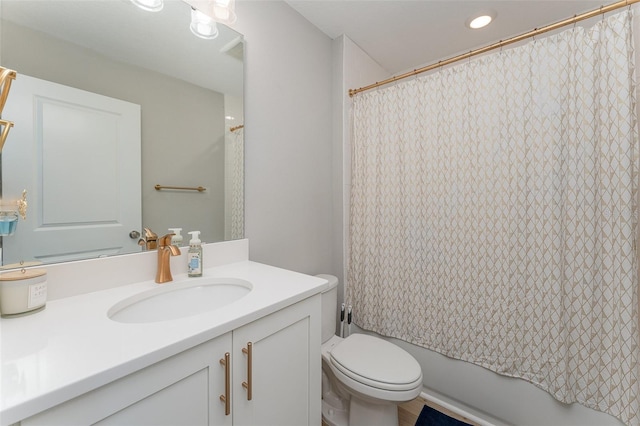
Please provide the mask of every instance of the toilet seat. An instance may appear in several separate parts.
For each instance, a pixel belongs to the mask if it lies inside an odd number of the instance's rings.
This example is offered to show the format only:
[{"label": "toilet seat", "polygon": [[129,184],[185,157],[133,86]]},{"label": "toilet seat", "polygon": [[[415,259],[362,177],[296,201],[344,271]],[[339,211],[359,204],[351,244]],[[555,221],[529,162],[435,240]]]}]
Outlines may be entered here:
[{"label": "toilet seat", "polygon": [[[384,394],[392,395],[397,392],[397,398],[403,398],[400,394],[413,393],[422,387],[422,372],[419,364],[411,355],[399,347],[385,340],[364,334],[353,334],[345,339],[333,348],[330,353],[330,365],[335,374],[342,376],[345,382],[355,384],[355,382],[362,393],[363,385],[379,390],[371,392],[379,395],[381,390]],[[391,400],[397,399],[385,396]]]}]

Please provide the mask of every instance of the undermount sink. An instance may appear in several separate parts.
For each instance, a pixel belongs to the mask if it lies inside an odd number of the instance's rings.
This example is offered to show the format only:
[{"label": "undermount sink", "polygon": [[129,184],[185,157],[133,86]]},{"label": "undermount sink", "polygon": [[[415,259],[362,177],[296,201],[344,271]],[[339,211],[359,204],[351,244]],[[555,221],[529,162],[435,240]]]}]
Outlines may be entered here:
[{"label": "undermount sink", "polygon": [[135,295],[122,300],[114,305],[108,310],[107,315],[111,320],[124,323],[144,323],[171,320],[190,316],[214,310],[232,303],[247,295],[253,288],[252,284],[245,280],[233,278],[223,278],[203,277],[201,278],[191,278],[178,282],[171,282],[150,290]]}]

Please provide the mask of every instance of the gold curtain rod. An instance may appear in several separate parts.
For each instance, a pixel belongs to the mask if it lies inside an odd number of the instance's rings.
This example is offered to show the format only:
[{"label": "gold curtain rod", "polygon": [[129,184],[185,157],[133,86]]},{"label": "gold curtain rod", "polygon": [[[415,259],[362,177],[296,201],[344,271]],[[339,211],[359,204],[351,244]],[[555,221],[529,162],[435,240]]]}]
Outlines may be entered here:
[{"label": "gold curtain rod", "polygon": [[540,28],[535,29],[519,35],[458,55],[400,75],[392,77],[382,81],[356,89],[349,89],[349,96],[352,97],[358,93],[382,86],[400,80],[410,77],[456,62],[497,49],[510,44],[516,43],[529,38],[572,24],[631,5],[640,1],[640,0],[623,0],[586,12]]},{"label": "gold curtain rod", "polygon": [[203,186],[195,187],[186,187],[168,186],[164,186],[158,184],[154,186],[155,189],[159,191],[164,189],[181,190],[196,191],[201,192],[206,191],[206,188],[202,187]]}]

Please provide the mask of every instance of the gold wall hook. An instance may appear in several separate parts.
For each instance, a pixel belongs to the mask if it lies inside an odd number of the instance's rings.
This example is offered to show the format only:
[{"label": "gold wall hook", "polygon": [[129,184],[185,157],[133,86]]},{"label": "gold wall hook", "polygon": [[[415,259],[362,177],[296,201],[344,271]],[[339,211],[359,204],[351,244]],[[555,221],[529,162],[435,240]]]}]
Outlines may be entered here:
[{"label": "gold wall hook", "polygon": [[16,78],[17,73],[13,70],[0,67],[0,116],[1,116],[4,106],[8,97],[12,81]]},{"label": "gold wall hook", "polygon": [[7,138],[10,128],[14,126],[14,123],[10,121],[0,119],[0,152],[1,152]]}]

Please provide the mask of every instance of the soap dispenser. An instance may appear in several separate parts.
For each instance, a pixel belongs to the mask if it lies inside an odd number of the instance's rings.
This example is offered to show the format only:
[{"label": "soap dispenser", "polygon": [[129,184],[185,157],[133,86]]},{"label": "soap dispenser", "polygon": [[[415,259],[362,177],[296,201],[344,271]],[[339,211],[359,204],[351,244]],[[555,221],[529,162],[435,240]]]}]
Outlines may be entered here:
[{"label": "soap dispenser", "polygon": [[183,237],[181,234],[182,228],[169,228],[168,230],[175,234],[171,237],[171,244],[176,246],[181,247],[183,243]]},{"label": "soap dispenser", "polygon": [[203,267],[202,258],[202,248],[201,241],[199,238],[200,231],[193,231],[189,233],[192,237],[189,243],[188,258],[188,277],[198,277],[202,276]]}]

